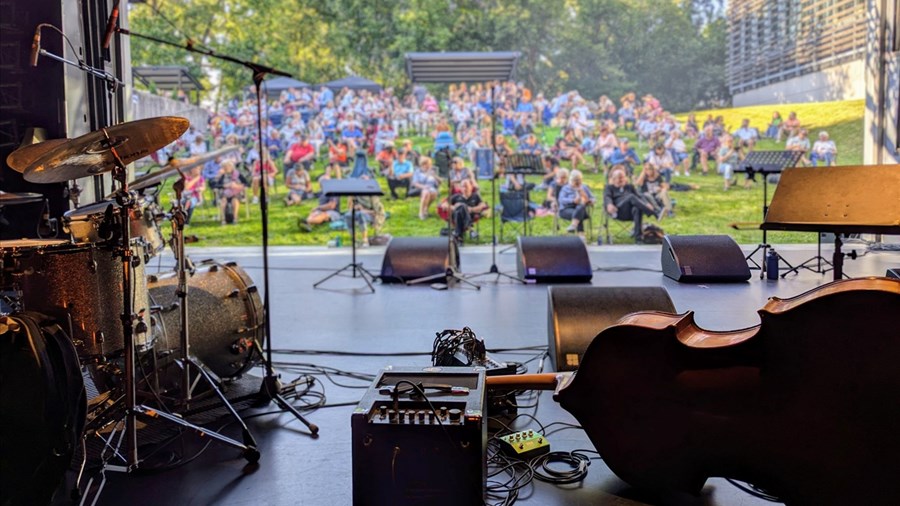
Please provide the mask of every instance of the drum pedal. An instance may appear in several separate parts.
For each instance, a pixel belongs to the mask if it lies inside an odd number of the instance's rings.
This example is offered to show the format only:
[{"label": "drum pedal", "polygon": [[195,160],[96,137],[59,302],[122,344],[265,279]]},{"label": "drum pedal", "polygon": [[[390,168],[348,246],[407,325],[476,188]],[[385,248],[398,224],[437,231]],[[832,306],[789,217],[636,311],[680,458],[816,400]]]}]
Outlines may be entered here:
[{"label": "drum pedal", "polygon": [[506,455],[524,460],[528,460],[534,457],[548,453],[550,449],[549,441],[541,434],[531,430],[526,431],[520,431],[497,438],[500,442],[502,450]]}]

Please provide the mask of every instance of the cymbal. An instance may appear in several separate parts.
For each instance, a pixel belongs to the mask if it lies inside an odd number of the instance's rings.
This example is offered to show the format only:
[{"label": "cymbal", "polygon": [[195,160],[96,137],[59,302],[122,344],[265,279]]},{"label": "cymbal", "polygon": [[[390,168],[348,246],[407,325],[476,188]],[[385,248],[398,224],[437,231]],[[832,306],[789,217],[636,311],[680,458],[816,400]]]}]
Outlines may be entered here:
[{"label": "cymbal", "polygon": [[116,150],[122,162],[128,164],[152,153],[178,139],[188,129],[190,122],[185,118],[169,116],[139,120],[120,124],[86,134],[62,143],[28,165],[23,171],[25,180],[36,183],[48,183],[61,182],[99,174],[111,171],[117,162],[111,148]]},{"label": "cymbal", "polygon": [[12,152],[7,158],[7,163],[9,167],[18,172],[22,173],[26,167],[52,150],[69,141],[69,139],[53,139],[21,147]]},{"label": "cymbal", "polygon": [[174,159],[157,171],[145,174],[132,181],[129,185],[129,190],[139,191],[160,184],[170,177],[174,176],[180,171],[185,171],[206,163],[222,155],[238,149],[237,145],[230,145],[205,154],[183,159]]},{"label": "cymbal", "polygon": [[23,204],[42,201],[45,197],[41,194],[37,193],[15,193],[0,191],[0,206]]}]

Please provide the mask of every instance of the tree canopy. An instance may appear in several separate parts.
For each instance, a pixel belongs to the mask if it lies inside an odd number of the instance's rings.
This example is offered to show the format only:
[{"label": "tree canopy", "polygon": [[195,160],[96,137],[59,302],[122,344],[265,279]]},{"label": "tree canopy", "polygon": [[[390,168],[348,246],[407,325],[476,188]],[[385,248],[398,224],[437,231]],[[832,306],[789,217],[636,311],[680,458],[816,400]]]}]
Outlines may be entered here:
[{"label": "tree canopy", "polygon": [[[384,85],[406,90],[409,84],[404,68],[404,54],[413,51],[460,51],[509,50],[522,52],[517,78],[533,89],[551,93],[575,88],[591,99],[605,93],[614,99],[628,91],[655,94],[673,111],[729,99],[725,77],[726,29],[721,0],[381,0],[375,3],[364,0],[152,0],[131,6],[130,18],[133,31],[183,43],[188,40],[221,53],[287,70],[300,80],[315,83],[358,73]],[[200,57],[179,49],[133,37],[131,54],[136,65],[185,65],[202,78],[208,69],[220,69],[222,89],[230,94],[250,83],[235,64]]]}]

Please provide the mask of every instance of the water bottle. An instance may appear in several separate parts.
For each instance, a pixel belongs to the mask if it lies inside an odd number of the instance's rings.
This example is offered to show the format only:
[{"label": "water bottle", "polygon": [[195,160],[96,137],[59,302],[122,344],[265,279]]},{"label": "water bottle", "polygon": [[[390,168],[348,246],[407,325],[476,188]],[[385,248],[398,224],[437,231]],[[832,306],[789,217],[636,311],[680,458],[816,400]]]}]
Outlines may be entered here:
[{"label": "water bottle", "polygon": [[779,257],[774,249],[769,249],[766,259],[766,274],[768,280],[777,280],[779,276]]}]

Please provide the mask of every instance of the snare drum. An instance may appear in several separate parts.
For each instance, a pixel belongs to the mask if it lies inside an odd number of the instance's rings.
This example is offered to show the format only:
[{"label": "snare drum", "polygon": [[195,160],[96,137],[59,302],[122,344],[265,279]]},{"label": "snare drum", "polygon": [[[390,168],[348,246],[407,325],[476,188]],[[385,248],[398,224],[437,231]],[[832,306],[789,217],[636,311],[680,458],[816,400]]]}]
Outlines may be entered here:
[{"label": "snare drum", "polygon": [[[258,340],[261,346],[264,341],[263,308],[259,292],[245,271],[234,262],[220,263],[214,260],[206,260],[198,264],[194,273],[188,280],[188,307],[190,346],[192,353],[217,375],[224,378],[238,376],[254,364],[251,340]],[[175,272],[151,276],[148,283],[151,301],[162,308],[161,318],[164,325],[164,337],[160,338],[160,348],[170,350],[180,348],[181,312],[178,308],[176,292],[178,279]]]},{"label": "snare drum", "polygon": [[[123,278],[121,258],[113,252],[93,244],[72,245],[66,241],[49,241],[21,240],[2,242],[3,284],[12,286],[21,292],[20,302],[24,310],[40,312],[56,318],[69,333],[82,357],[105,356],[122,351],[125,347],[121,319],[123,308]],[[134,341],[137,352],[147,351],[153,344],[153,338],[142,241],[135,241],[132,246],[133,258],[140,260],[132,269],[132,311],[139,316],[135,322]]]},{"label": "snare drum", "polygon": [[[83,206],[65,213],[63,218],[66,230],[70,233],[72,240],[75,244],[98,244],[107,242],[117,234],[118,230],[117,220],[121,213],[121,207],[116,201],[109,200]],[[165,241],[158,225],[157,218],[159,207],[152,197],[142,197],[137,200],[130,216],[130,234],[132,239],[141,239],[145,245],[145,252],[149,258],[158,255],[165,247]]]}]

